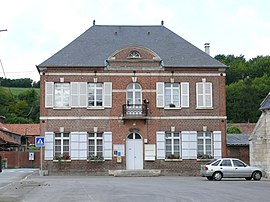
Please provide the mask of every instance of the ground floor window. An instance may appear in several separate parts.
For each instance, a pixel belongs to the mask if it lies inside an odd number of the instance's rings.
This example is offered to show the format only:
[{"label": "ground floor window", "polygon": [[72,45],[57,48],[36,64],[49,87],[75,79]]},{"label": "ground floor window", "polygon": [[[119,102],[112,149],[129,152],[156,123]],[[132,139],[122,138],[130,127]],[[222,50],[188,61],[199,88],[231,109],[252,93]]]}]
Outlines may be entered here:
[{"label": "ground floor window", "polygon": [[181,133],[177,132],[166,132],[165,137],[165,143],[166,159],[179,159],[181,156],[181,152],[180,154],[181,148]]},{"label": "ground floor window", "polygon": [[54,155],[56,159],[60,158],[69,159],[70,155],[70,134],[68,133],[55,133],[54,142]]},{"label": "ground floor window", "polygon": [[92,133],[88,133],[88,156],[91,158],[100,157],[98,158],[103,158],[103,133],[91,132]]},{"label": "ground floor window", "polygon": [[201,159],[202,158],[208,158],[208,159],[212,158],[212,133],[210,132],[198,132],[197,135],[197,157]]}]

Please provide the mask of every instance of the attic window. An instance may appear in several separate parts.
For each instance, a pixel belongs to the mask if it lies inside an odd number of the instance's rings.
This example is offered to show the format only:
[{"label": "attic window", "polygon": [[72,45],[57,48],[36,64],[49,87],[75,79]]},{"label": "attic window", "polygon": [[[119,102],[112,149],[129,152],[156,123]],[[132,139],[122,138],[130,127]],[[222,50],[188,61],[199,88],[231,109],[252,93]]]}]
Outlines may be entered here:
[{"label": "attic window", "polygon": [[137,51],[132,51],[128,54],[128,58],[141,58],[140,53]]}]

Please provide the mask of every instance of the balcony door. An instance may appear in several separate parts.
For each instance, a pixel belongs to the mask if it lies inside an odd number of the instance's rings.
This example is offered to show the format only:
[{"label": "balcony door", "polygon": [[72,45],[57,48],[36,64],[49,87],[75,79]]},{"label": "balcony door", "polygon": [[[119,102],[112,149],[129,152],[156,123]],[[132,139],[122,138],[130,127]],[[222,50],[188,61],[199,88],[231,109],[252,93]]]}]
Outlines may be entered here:
[{"label": "balcony door", "polygon": [[141,86],[137,83],[130,83],[127,87],[126,103],[127,105],[127,115],[141,115],[142,113],[142,90]]}]

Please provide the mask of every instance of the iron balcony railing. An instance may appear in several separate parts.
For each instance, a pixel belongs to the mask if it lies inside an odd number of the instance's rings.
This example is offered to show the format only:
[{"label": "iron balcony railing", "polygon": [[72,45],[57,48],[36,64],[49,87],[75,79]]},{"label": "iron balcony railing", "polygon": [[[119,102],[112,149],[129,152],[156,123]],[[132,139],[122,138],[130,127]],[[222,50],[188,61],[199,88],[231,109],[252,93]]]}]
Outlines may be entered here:
[{"label": "iron balcony railing", "polygon": [[146,117],[148,114],[148,105],[146,104],[125,104],[122,106],[123,112],[123,118],[131,119],[135,118],[134,119],[138,118],[136,119],[141,119],[146,118]]}]

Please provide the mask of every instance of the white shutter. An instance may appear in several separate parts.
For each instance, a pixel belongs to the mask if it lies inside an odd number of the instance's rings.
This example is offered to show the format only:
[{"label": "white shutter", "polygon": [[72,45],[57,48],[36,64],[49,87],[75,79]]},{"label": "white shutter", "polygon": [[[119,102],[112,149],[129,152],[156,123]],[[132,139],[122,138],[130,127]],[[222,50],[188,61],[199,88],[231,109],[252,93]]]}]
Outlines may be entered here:
[{"label": "white shutter", "polygon": [[71,144],[70,148],[71,154],[71,160],[86,160],[87,158],[87,132],[71,132],[70,138]]},{"label": "white shutter", "polygon": [[103,99],[103,106],[109,108],[113,107],[112,106],[112,82],[104,82],[104,86],[103,90],[104,88]]},{"label": "white shutter", "polygon": [[205,90],[204,88],[205,92],[205,107],[212,107],[212,83],[205,83]]},{"label": "white shutter", "polygon": [[45,106],[46,108],[53,107],[54,91],[54,83],[52,82],[46,82],[45,85]]},{"label": "white shutter", "polygon": [[87,107],[87,83],[85,82],[79,82],[79,93],[80,91],[79,96],[79,106],[82,107]]},{"label": "white shutter", "polygon": [[45,132],[45,160],[53,160],[54,152],[54,133],[52,132]]},{"label": "white shutter", "polygon": [[165,132],[163,131],[160,131],[156,132],[156,136],[157,152],[157,159],[165,159]]},{"label": "white shutter", "polygon": [[164,83],[162,82],[157,82],[156,85],[156,107],[161,108],[165,107],[164,106]]},{"label": "white shutter", "polygon": [[103,143],[104,145],[103,150],[103,156],[105,160],[112,160],[112,132],[104,132],[103,137]]},{"label": "white shutter", "polygon": [[71,82],[71,107],[78,107],[79,105],[79,83],[77,82]]},{"label": "white shutter", "polygon": [[189,83],[187,82],[182,82],[181,85],[181,107],[189,107]]},{"label": "white shutter", "polygon": [[182,158],[185,159],[197,159],[197,132],[195,131],[183,131],[181,132],[182,136]]},{"label": "white shutter", "polygon": [[197,107],[204,107],[204,96],[203,83],[196,83],[196,91],[197,103]]},{"label": "white shutter", "polygon": [[213,131],[214,147],[214,157],[215,159],[223,157],[222,156],[222,150],[221,131]]}]

